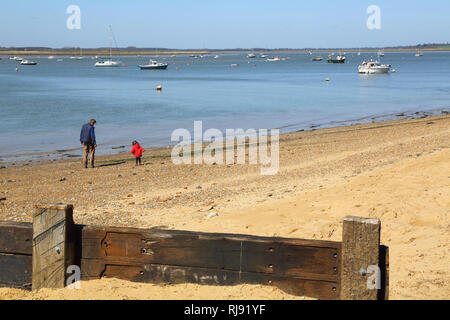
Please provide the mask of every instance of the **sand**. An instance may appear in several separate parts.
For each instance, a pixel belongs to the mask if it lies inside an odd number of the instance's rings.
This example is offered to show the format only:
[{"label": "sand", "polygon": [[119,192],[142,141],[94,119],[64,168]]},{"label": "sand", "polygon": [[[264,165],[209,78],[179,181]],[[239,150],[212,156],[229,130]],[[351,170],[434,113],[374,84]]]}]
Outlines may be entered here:
[{"label": "sand", "polygon": [[[382,223],[382,243],[390,247],[390,299],[450,299],[450,270],[449,259],[450,229],[449,222],[450,202],[450,116],[440,116],[301,132],[283,135],[280,139],[280,172],[274,176],[262,176],[257,165],[196,165],[174,166],[169,157],[170,149],[151,150],[144,155],[144,166],[135,168],[128,153],[99,158],[96,169],[83,169],[79,161],[67,161],[0,169],[0,199],[0,220],[19,221],[31,221],[31,211],[34,204],[69,203],[75,205],[74,218],[76,223],[114,226],[149,227],[210,232],[242,233],[263,236],[276,236],[340,241],[343,216],[350,215],[379,218]],[[12,289],[0,289],[0,299],[253,299],[300,299],[273,287],[243,285],[220,288],[190,284],[163,286],[131,283],[115,279],[82,282],[82,290],[43,290],[33,293]],[[219,214],[211,219],[206,216],[212,212]]]}]

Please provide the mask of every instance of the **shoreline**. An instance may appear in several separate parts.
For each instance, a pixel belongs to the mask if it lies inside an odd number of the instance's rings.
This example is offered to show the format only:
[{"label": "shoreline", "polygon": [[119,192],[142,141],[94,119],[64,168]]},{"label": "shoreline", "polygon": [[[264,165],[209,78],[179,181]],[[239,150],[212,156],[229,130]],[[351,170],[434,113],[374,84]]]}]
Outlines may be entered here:
[{"label": "shoreline", "polygon": [[[405,111],[396,113],[377,115],[373,115],[351,120],[335,121],[330,121],[321,123],[317,122],[313,122],[305,124],[290,124],[271,129],[280,129],[280,134],[284,135],[297,132],[310,131],[314,131],[324,129],[345,127],[371,123],[383,123],[391,121],[413,119],[417,119],[429,117],[446,115],[450,114],[450,108],[439,108],[417,111]],[[12,154],[0,155],[0,169],[4,169],[10,167],[14,167],[26,165],[34,165],[59,161],[64,161],[72,159],[81,159],[83,155],[83,147],[75,147],[73,148],[64,148],[56,150],[19,154]],[[97,151],[96,159],[115,155],[126,154],[129,147],[122,145],[108,145]],[[158,151],[172,148],[174,144],[166,145],[151,145],[145,148],[150,152]],[[102,147],[101,143],[98,147]]]},{"label": "shoreline", "polygon": [[[280,136],[280,171],[275,176],[262,176],[258,165],[174,165],[170,159],[170,148],[163,148],[144,154],[143,166],[135,168],[132,154],[121,154],[99,157],[99,165],[94,169],[83,169],[79,160],[71,159],[33,166],[10,167],[0,171],[0,221],[31,222],[33,206],[55,203],[74,204],[74,220],[76,224],[164,229],[256,235],[261,236],[340,241],[342,234],[342,218],[347,215],[379,218],[382,224],[381,243],[390,247],[390,299],[444,299],[450,295],[450,267],[448,263],[450,212],[450,114],[416,119],[408,119],[288,133]],[[185,295],[183,288],[189,287],[193,297],[213,295],[219,299],[244,299],[262,295],[270,299],[300,299],[265,286],[250,287],[244,284],[230,288],[195,285],[179,285],[157,286],[149,284],[138,284],[112,279],[102,279],[82,283],[82,290],[47,290],[31,293],[8,288],[0,289],[0,295],[14,299],[82,299],[106,297],[111,299],[124,298],[123,293],[133,288],[133,298],[167,297],[184,299]],[[228,289],[232,289],[236,294],[227,296]],[[119,285],[121,290],[110,290]]]},{"label": "shoreline", "polygon": [[[230,54],[254,52],[257,53],[307,53],[311,52],[322,53],[341,51],[348,53],[375,53],[382,50],[386,53],[407,52],[411,52],[413,53],[418,51],[427,52],[449,52],[450,48],[410,48],[388,49],[382,48],[360,49],[314,49],[261,49],[256,50],[248,49],[239,50],[215,49],[195,50],[149,51],[115,51],[114,56],[150,56],[159,55],[163,56],[172,55],[182,56],[195,54],[200,55],[207,55],[219,53],[224,54]],[[57,52],[45,50],[24,51],[20,50],[9,50],[1,51],[0,49],[0,56],[13,56],[17,55],[30,56],[48,55],[61,57],[62,56],[78,56],[78,53],[74,53],[74,51],[63,51]],[[88,49],[82,48],[85,57],[96,56],[109,55],[109,50],[105,51],[93,49]]]}]

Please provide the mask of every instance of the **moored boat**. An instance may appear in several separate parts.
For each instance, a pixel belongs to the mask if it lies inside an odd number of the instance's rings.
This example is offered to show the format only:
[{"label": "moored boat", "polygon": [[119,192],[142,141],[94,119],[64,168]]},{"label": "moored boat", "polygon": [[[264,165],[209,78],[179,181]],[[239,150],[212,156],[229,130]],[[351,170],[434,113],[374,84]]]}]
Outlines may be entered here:
[{"label": "moored boat", "polygon": [[323,57],[321,56],[316,56],[316,57],[311,60],[314,61],[322,61],[323,59]]},{"label": "moored boat", "polygon": [[281,59],[277,56],[276,56],[272,58],[268,58],[267,61],[270,62],[274,62],[281,61]]},{"label": "moored boat", "polygon": [[345,63],[346,59],[347,58],[343,55],[337,55],[335,58],[334,55],[329,55],[327,62],[329,63],[336,64]]},{"label": "moored boat", "polygon": [[121,63],[118,62],[111,59],[109,59],[107,60],[97,61],[94,66],[97,67],[120,67],[122,66]]},{"label": "moored boat", "polygon": [[94,65],[96,67],[104,67],[111,68],[118,67],[122,67],[122,63],[113,60],[112,57],[112,40],[114,36],[113,35],[112,28],[113,27],[109,26],[110,32],[110,56],[107,58],[101,58],[100,57],[101,61],[97,61]]},{"label": "moored boat", "polygon": [[391,68],[391,65],[381,64],[377,61],[364,61],[358,68],[358,73],[363,74],[384,74],[388,73]]},{"label": "moored boat", "polygon": [[138,66],[140,70],[163,70],[167,69],[168,65],[169,64],[162,63],[152,60],[150,60],[150,63],[146,65],[140,65]]},{"label": "moored boat", "polygon": [[35,62],[27,60],[22,60],[20,64],[23,65],[29,65],[27,66],[37,65],[37,62]]}]

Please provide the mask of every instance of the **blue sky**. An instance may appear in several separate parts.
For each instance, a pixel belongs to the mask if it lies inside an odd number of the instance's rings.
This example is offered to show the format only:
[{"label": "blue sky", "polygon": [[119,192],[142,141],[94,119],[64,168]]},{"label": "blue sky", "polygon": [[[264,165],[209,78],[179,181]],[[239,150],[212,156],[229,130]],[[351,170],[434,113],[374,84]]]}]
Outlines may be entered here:
[{"label": "blue sky", "polygon": [[[118,46],[186,48],[242,48],[263,47],[267,48],[344,47],[388,46],[450,41],[450,0],[419,1],[415,0],[345,0],[341,1],[267,0],[250,1],[240,0],[183,0],[131,0],[127,1],[105,0],[23,0],[19,1],[0,1],[0,46],[100,47],[109,45],[108,25],[112,25]],[[81,10],[81,30],[68,30],[65,23],[69,16],[65,11],[69,5],[78,5]],[[365,10],[371,5],[378,5],[381,9],[381,30],[367,30],[366,23],[369,16]]]}]

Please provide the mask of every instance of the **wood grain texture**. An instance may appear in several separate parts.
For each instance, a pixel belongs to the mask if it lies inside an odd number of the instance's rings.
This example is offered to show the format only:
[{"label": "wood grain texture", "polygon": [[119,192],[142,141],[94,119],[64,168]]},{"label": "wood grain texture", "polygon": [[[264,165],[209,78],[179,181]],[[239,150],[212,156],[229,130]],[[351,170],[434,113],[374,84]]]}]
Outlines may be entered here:
[{"label": "wood grain texture", "polygon": [[75,256],[75,247],[73,215],[73,207],[68,205],[57,205],[49,207],[37,207],[33,215],[32,268],[32,286],[33,290],[38,290],[42,288],[61,288],[65,286],[67,276],[66,273],[67,267],[74,264]]},{"label": "wood grain texture", "polygon": [[82,260],[82,280],[95,279],[99,277],[116,278],[137,282],[161,284],[193,283],[203,285],[215,285],[215,286],[247,284],[258,284],[276,287],[292,295],[312,297],[325,300],[335,300],[339,298],[339,282],[335,281],[311,280],[299,277],[287,276],[273,275],[262,273],[232,271],[228,270],[206,268],[152,264],[134,265],[128,265],[106,264],[100,260]]},{"label": "wood grain texture", "polygon": [[129,229],[88,227],[82,231],[82,260],[91,259],[101,260],[108,264],[136,265],[149,264],[171,265],[208,268],[235,271],[297,276],[309,279],[336,281],[340,276],[340,243],[336,242],[274,238],[262,238],[240,235],[218,234],[206,234],[191,232]]},{"label": "wood grain texture", "polygon": [[32,254],[32,223],[1,222],[0,223],[0,253],[21,254],[28,255]]},{"label": "wood grain texture", "polygon": [[344,300],[378,300],[378,290],[370,289],[367,284],[367,279],[373,274],[361,274],[361,269],[366,270],[371,266],[381,266],[379,261],[380,255],[379,251],[380,243],[380,230],[381,224],[378,219],[368,219],[364,218],[348,216],[344,218],[342,248],[341,287],[340,298]]},{"label": "wood grain texture", "polygon": [[32,259],[31,255],[20,255],[6,254],[0,253],[0,287],[5,287],[25,289],[27,290],[31,289],[32,275]]}]

